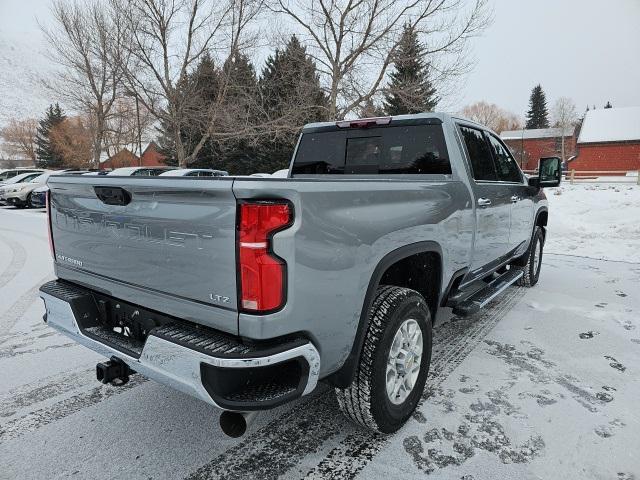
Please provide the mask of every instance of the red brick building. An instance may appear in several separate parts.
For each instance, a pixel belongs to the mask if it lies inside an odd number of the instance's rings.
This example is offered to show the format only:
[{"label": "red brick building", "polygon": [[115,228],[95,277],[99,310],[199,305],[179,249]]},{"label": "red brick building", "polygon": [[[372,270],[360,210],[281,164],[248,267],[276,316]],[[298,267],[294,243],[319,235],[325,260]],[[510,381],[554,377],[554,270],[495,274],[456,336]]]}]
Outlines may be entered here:
[{"label": "red brick building", "polygon": [[505,143],[509,146],[516,160],[520,165],[523,170],[533,170],[537,168],[539,159],[543,157],[556,156],[561,157],[562,147],[562,136],[564,136],[564,144],[565,158],[570,158],[576,154],[576,141],[573,127],[563,131],[559,128],[535,129],[527,129],[501,132],[500,136]]},{"label": "red brick building", "polygon": [[139,157],[126,148],[121,150],[117,153],[100,164],[100,169],[113,169],[122,167],[145,166],[162,166],[166,165],[164,162],[165,158],[159,151],[159,149],[155,142],[150,142],[140,157]]},{"label": "red brick building", "polygon": [[165,166],[165,156],[159,152],[159,148],[156,143],[152,141],[148,145],[144,151],[141,157],[141,166]]},{"label": "red brick building", "polygon": [[139,157],[137,156],[129,150],[125,148],[116,153],[100,164],[100,170],[113,169],[122,167],[137,166],[139,165]]},{"label": "red brick building", "polygon": [[577,142],[578,149],[577,156],[569,161],[568,169],[579,171],[614,171],[627,172],[640,170],[640,107],[629,107],[592,110],[586,113]]}]

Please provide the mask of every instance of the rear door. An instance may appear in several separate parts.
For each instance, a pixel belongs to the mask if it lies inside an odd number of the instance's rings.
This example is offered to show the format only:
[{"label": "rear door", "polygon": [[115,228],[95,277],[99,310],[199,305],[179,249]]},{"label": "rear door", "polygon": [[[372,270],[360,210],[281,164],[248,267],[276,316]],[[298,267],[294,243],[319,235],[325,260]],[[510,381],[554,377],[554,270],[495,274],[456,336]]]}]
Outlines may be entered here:
[{"label": "rear door", "polygon": [[511,214],[509,242],[510,250],[515,250],[529,242],[532,234],[533,222],[533,207],[532,190],[526,182],[524,176],[506,146],[494,134],[489,134],[489,139],[494,157],[498,177],[511,202]]},{"label": "rear door", "polygon": [[[125,295],[129,298],[118,297],[149,308],[167,311],[185,309],[184,305],[189,302],[202,306],[213,306],[233,311],[237,311],[235,244],[236,202],[232,191],[233,179],[208,179],[169,177],[54,176],[50,178],[52,231],[58,275],[72,281],[85,282],[114,296]],[[230,331],[230,325],[211,325]],[[238,316],[232,324],[235,330]]]},{"label": "rear door", "polygon": [[476,233],[470,275],[474,276],[480,276],[491,270],[500,263],[509,250],[509,237],[511,202],[509,191],[500,183],[494,164],[489,142],[483,130],[471,126],[460,124],[458,126],[465,148],[472,175],[471,184],[475,196],[476,226]]}]

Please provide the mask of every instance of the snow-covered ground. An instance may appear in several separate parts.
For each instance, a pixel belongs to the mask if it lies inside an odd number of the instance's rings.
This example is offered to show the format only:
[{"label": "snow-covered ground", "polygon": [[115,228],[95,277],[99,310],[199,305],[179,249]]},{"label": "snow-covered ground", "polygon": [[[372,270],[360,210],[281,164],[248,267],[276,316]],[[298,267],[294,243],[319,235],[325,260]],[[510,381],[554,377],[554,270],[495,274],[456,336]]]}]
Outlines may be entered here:
[{"label": "snow-covered ground", "polygon": [[0,478],[255,479],[369,479],[424,478],[478,480],[491,479],[640,479],[640,417],[636,411],[640,394],[640,237],[637,233],[640,187],[616,188],[566,185],[559,196],[548,191],[551,206],[549,236],[540,282],[532,289],[514,287],[478,315],[467,318],[452,317],[443,309],[435,328],[433,358],[423,402],[411,421],[395,435],[382,437],[356,427],[342,418],[330,389],[324,386],[296,403],[260,414],[244,439],[226,439],[217,427],[219,412],[204,403],[138,376],[124,387],[102,386],[95,381],[95,364],[101,357],[49,329],[41,320],[43,309],[36,288],[53,275],[42,212],[0,208],[0,465]]},{"label": "snow-covered ground", "polygon": [[550,211],[547,242],[545,248],[547,252],[584,256],[599,259],[640,262],[640,186],[629,184],[579,184],[571,185],[565,182],[560,187],[551,189],[546,192],[550,207]]}]

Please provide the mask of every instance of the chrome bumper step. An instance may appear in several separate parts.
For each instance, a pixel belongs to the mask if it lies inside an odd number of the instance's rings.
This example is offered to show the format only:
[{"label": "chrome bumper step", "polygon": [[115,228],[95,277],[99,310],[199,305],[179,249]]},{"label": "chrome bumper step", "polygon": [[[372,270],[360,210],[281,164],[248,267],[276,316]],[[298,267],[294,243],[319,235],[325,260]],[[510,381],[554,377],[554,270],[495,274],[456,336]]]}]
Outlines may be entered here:
[{"label": "chrome bumper step", "polygon": [[[104,296],[63,281],[56,280],[45,284],[40,288],[40,296],[44,300],[46,309],[45,319],[48,324],[83,345],[109,358],[114,356],[126,363],[131,369],[145,376],[201,399],[213,405],[230,410],[256,410],[273,407],[298,396],[308,394],[316,387],[320,369],[319,353],[312,343],[303,338],[289,338],[251,344],[243,342],[240,338],[205,327],[174,319],[150,330],[145,341],[125,336],[102,324],[98,300]],[[248,381],[242,380],[246,373]]]}]

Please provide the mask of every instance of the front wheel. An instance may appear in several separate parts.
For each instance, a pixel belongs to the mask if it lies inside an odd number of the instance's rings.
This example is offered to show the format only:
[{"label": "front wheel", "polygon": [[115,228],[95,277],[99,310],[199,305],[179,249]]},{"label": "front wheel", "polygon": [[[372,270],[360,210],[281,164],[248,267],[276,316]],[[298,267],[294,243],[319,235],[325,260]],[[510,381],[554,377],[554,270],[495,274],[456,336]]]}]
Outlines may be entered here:
[{"label": "front wheel", "polygon": [[431,315],[424,297],[414,290],[392,286],[380,286],[377,291],[368,316],[369,322],[359,362],[354,380],[350,386],[344,389],[335,389],[339,405],[345,415],[355,422],[382,433],[391,433],[399,429],[413,413],[421,397],[426,381],[430,364],[432,343]]},{"label": "front wheel", "polygon": [[518,286],[532,287],[537,284],[539,277],[541,268],[543,251],[545,237],[541,227],[537,226],[534,232],[532,242],[529,250],[527,254],[527,264],[521,267],[514,267],[523,271],[523,275],[517,282]]}]

